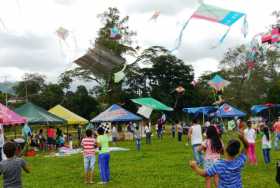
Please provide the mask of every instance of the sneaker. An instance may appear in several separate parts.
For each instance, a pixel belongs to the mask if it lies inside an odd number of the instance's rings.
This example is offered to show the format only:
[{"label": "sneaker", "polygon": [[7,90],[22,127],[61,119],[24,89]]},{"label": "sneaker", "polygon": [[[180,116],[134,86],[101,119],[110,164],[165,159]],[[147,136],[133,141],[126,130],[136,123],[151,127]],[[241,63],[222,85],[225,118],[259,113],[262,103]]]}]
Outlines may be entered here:
[{"label": "sneaker", "polygon": [[102,185],[103,183],[103,185],[107,183],[108,182],[99,182],[97,183]]}]

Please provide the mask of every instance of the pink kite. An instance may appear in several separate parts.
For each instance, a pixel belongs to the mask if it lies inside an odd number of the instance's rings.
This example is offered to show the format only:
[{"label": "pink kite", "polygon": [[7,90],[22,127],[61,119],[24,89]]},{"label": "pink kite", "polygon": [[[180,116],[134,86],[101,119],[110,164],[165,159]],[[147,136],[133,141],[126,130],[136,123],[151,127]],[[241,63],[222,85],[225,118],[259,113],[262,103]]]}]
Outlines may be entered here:
[{"label": "pink kite", "polygon": [[19,115],[13,111],[11,110],[7,107],[0,103],[0,123],[4,125],[9,125],[22,124],[26,123],[26,118],[23,117]]}]

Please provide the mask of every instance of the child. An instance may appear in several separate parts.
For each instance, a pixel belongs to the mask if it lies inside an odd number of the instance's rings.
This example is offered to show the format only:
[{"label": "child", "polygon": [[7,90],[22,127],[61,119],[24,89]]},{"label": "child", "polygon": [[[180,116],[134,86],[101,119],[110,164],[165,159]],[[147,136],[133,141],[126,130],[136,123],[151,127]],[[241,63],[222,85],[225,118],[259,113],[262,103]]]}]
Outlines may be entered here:
[{"label": "child", "polygon": [[[201,149],[205,151],[204,166],[204,170],[207,170],[213,166],[220,158],[220,154],[224,153],[223,152],[223,146],[222,142],[219,137],[219,135],[215,127],[213,126],[208,126],[208,128],[206,130],[206,139],[202,144]],[[206,188],[211,188],[211,177],[206,176]],[[218,185],[218,175],[215,175],[214,178],[215,187],[219,186]]]},{"label": "child", "polygon": [[171,128],[172,136],[172,138],[175,138],[176,130],[176,124],[173,124]]},{"label": "child", "polygon": [[3,177],[4,181],[3,186],[4,188],[15,187],[22,187],[21,174],[21,169],[23,169],[26,173],[30,173],[30,171],[26,163],[23,159],[15,157],[16,149],[16,144],[12,142],[8,142],[4,144],[4,148],[3,149],[5,154],[7,158],[8,159],[1,162],[0,163],[0,174],[3,174]]},{"label": "child", "polygon": [[139,128],[139,126],[136,126],[134,134],[135,139],[136,143],[136,147],[137,151],[140,151],[141,143],[141,134]]},{"label": "child", "polygon": [[95,162],[95,147],[96,141],[93,137],[92,134],[93,134],[91,129],[87,129],[89,130],[86,130],[86,137],[82,140],[81,144],[83,148],[84,163],[85,173],[85,183],[88,184],[92,184],[93,182],[92,180],[94,168]]},{"label": "child", "polygon": [[269,164],[270,162],[270,157],[271,141],[271,137],[269,131],[269,129],[266,125],[263,129],[262,144],[263,157],[264,157],[265,164]]},{"label": "child", "polygon": [[245,154],[248,148],[248,143],[245,137],[243,132],[241,132],[239,136],[239,138],[242,142],[244,146],[244,151],[238,156],[237,156],[239,152],[240,148],[240,143],[238,140],[234,139],[230,140],[226,148],[226,153],[225,160],[221,160],[217,161],[214,165],[206,170],[204,170],[200,168],[199,167],[195,161],[190,161],[190,165],[193,170],[199,175],[205,177],[211,177],[217,175],[219,176],[219,183],[218,188],[229,187],[242,188],[241,171],[246,161],[246,154]]},{"label": "child", "polygon": [[181,126],[180,122],[176,121],[177,131],[178,137],[178,141],[181,142],[182,141],[183,129],[182,124]]},{"label": "child", "polygon": [[98,157],[99,168],[100,172],[101,179],[102,181],[98,184],[105,184],[109,182],[110,178],[109,159],[110,161],[109,146],[109,136],[106,134],[104,134],[105,130],[101,127],[100,126],[97,130],[98,135],[97,140],[97,145],[100,149]]},{"label": "child", "polygon": [[256,136],[256,132],[252,127],[251,121],[248,121],[247,123],[248,129],[247,127],[244,131],[245,138],[248,140],[249,146],[247,156],[248,154],[249,163],[253,165],[256,165],[257,163],[255,148]]}]

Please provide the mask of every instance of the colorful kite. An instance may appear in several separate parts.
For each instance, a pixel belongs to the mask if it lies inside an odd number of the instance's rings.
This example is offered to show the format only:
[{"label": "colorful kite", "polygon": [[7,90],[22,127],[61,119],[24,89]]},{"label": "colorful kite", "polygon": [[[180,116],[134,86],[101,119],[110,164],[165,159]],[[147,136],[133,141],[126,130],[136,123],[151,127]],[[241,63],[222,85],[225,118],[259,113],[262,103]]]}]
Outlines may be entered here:
[{"label": "colorful kite", "polygon": [[112,29],[111,27],[110,34],[110,38],[114,40],[119,40],[123,37],[122,36],[119,29],[117,27],[113,27]]},{"label": "colorful kite", "polygon": [[208,80],[208,85],[215,89],[217,91],[222,90],[222,89],[230,84],[230,82],[224,79],[220,76],[219,75],[215,75],[215,77],[209,81]]},{"label": "colorful kite", "polygon": [[157,10],[157,12],[156,10],[150,19],[151,22],[152,20],[156,21],[160,14],[160,11]]},{"label": "colorful kite", "polygon": [[201,3],[200,7],[194,12],[190,18],[186,21],[181,30],[179,36],[177,40],[177,43],[175,47],[172,51],[179,49],[181,45],[184,31],[191,19],[195,18],[222,24],[228,27],[227,31],[226,32],[221,38],[219,41],[220,45],[224,41],[226,37],[230,30],[231,26],[241,18],[244,17],[244,21],[242,31],[242,32],[245,38],[246,37],[248,28],[248,23],[246,19],[246,14],[229,10],[228,10],[214,6],[202,3]]},{"label": "colorful kite", "polygon": [[214,94],[215,94],[214,96],[215,100],[214,104],[217,105],[219,105],[223,103],[224,101],[222,97],[223,95],[223,91],[224,87],[228,86],[230,83],[230,82],[224,79],[220,76],[219,75],[215,75],[215,76],[212,80],[208,81],[208,85],[212,87],[214,90]]},{"label": "colorful kite", "polygon": [[57,36],[61,39],[65,41],[69,36],[69,31],[66,29],[62,27],[59,27],[56,31]]}]

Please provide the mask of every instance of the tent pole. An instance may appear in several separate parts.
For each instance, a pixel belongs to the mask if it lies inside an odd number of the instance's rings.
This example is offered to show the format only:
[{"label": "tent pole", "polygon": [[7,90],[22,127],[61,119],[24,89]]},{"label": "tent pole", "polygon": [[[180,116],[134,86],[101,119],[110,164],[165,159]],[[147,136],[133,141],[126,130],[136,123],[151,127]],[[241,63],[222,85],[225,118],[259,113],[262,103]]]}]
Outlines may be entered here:
[{"label": "tent pole", "polygon": [[14,137],[16,140],[16,126],[14,126]]}]

